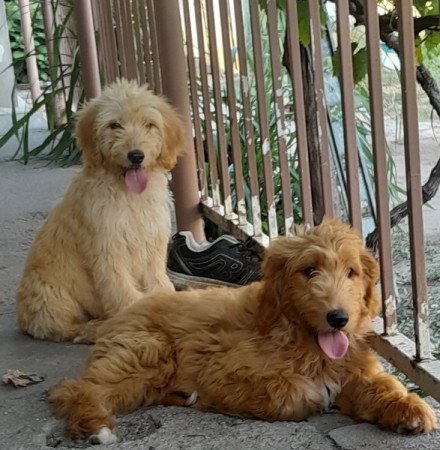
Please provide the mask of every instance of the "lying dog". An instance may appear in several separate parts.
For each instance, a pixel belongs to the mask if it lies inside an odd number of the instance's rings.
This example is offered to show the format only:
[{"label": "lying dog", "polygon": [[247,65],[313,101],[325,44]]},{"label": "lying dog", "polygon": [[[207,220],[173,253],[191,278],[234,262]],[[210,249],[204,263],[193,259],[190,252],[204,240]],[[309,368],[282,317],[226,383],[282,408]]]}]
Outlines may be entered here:
[{"label": "lying dog", "polygon": [[49,392],[55,415],[66,420],[67,435],[75,439],[91,433],[98,442],[111,442],[116,439],[114,413],[126,413],[143,405],[190,405],[198,409],[275,420],[302,420],[327,408],[335,401],[341,412],[358,420],[372,422],[382,427],[401,433],[415,434],[436,429],[436,419],[432,409],[415,394],[409,393],[396,378],[384,372],[377,358],[369,348],[367,341],[378,306],[375,288],[377,264],[354,231],[338,221],[330,220],[310,230],[301,230],[296,237],[277,239],[268,249],[264,260],[262,281],[238,288],[218,288],[152,295],[105,323],[81,378],[62,381]]},{"label": "lying dog", "polygon": [[73,181],[60,204],[50,212],[29,253],[17,297],[18,324],[21,330],[37,338],[57,341],[78,339],[87,334],[87,321],[91,318],[97,319],[108,318],[126,306],[134,303],[156,288],[174,289],[166,274],[166,252],[171,230],[167,173],[176,163],[177,158],[183,149],[183,128],[177,113],[161,98],[132,82],[121,80],[104,90],[100,96],[89,103],[78,114],[75,135],[83,154],[84,164],[82,170]]}]

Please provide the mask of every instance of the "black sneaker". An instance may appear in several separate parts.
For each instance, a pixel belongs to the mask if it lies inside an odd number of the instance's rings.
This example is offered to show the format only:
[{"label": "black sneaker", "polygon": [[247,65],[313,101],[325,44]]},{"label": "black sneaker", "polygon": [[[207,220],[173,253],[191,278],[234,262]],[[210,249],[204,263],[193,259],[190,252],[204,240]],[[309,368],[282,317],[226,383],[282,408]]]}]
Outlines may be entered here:
[{"label": "black sneaker", "polygon": [[181,232],[173,235],[168,257],[168,275],[177,288],[194,287],[205,287],[209,285],[227,285],[232,286],[248,284],[260,278],[260,267],[261,257],[254,247],[255,243],[252,239],[241,241],[229,235],[223,235],[211,243],[207,242],[200,244],[196,243],[191,232]]}]

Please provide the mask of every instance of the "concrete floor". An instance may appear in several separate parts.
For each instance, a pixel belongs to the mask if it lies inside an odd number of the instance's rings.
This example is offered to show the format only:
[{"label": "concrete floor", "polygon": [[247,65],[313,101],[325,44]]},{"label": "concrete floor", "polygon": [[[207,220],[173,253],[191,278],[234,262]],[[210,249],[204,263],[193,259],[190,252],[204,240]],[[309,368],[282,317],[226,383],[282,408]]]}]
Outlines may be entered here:
[{"label": "concrete floor", "polygon": [[[20,277],[27,251],[37,230],[41,225],[50,207],[61,197],[76,169],[39,167],[35,164],[24,166],[17,162],[5,161],[14,149],[10,146],[0,151],[0,375],[11,369],[18,369],[45,377],[43,382],[23,388],[15,388],[10,385],[0,385],[0,450],[21,449],[84,448],[90,445],[86,442],[68,442],[63,437],[62,424],[53,419],[45,399],[46,390],[63,377],[77,375],[89,348],[81,345],[51,343],[34,340],[19,333],[15,326],[15,291]],[[325,414],[300,423],[271,423],[255,420],[244,420],[216,414],[203,413],[187,408],[156,407],[139,411],[119,419],[120,443],[107,447],[114,449],[293,449],[395,449],[440,449],[440,432],[418,437],[406,437],[382,431],[369,424],[357,424],[347,418],[335,413]],[[36,131],[33,138],[38,141],[42,136]],[[439,411],[438,404],[428,399]]]}]

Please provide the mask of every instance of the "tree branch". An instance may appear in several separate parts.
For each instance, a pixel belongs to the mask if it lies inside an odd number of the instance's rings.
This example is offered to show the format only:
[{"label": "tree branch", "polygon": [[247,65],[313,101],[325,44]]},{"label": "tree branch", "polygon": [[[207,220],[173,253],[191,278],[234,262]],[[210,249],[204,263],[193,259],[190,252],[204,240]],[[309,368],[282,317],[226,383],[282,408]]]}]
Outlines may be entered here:
[{"label": "tree branch", "polygon": [[[414,20],[414,33],[416,37],[421,32],[427,30],[435,30],[440,31],[440,15],[425,15],[427,16],[415,17]],[[379,25],[382,32],[388,34],[398,31],[398,16],[394,11],[387,14],[379,15]],[[350,14],[357,20],[355,25],[365,25],[364,10],[364,0],[350,0],[349,6]],[[327,0],[335,4],[337,0]]]},{"label": "tree branch", "polygon": [[[426,16],[418,17],[414,18],[414,35],[417,36],[421,32],[427,30],[433,30],[440,31],[440,15],[428,15]],[[389,34],[398,31],[398,17],[393,12],[388,14],[379,16],[379,23],[381,32]]]},{"label": "tree branch", "polygon": [[[427,181],[422,188],[423,205],[428,202],[436,195],[440,185],[440,159],[439,159],[431,172]],[[391,223],[391,228],[401,222],[408,214],[408,202],[405,201],[392,209],[390,213]],[[367,235],[366,240],[366,246],[375,252],[377,251],[378,241],[378,233],[377,228]]]}]

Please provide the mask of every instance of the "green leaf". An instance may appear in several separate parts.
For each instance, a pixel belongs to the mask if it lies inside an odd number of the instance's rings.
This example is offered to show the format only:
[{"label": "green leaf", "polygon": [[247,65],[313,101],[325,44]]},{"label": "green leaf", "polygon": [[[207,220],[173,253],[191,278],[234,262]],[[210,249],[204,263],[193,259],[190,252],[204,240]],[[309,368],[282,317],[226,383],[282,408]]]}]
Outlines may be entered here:
[{"label": "green leaf", "polygon": [[277,6],[280,10],[285,11],[286,11],[286,0],[277,0]]},{"label": "green leaf", "polygon": [[38,54],[47,55],[47,49],[46,45],[38,45],[37,47],[36,45],[36,50]]},{"label": "green leaf", "polygon": [[428,31],[425,40],[424,38],[424,43],[427,52],[437,52],[438,54],[440,43],[440,33],[437,31]]},{"label": "green leaf", "polygon": [[[353,78],[354,83],[357,84],[364,79],[367,71],[367,55],[365,47],[358,50],[354,53],[357,47],[357,43],[352,43],[351,46],[352,50]],[[334,52],[332,58],[333,75],[339,78],[340,74],[340,51],[338,47]]]},{"label": "green leaf", "polygon": [[364,47],[357,51],[353,56],[353,75],[354,83],[357,84],[365,78],[367,71],[367,49]]},{"label": "green leaf", "polygon": [[305,47],[310,46],[310,25],[308,11],[308,6],[307,1],[300,1],[297,3],[298,15],[298,28],[300,43]]},{"label": "green leaf", "polygon": [[417,10],[420,14],[422,16],[430,14],[438,14],[439,10],[439,4],[438,0],[427,1],[425,0],[414,0],[413,5]]},{"label": "green leaf", "polygon": [[17,50],[13,52],[12,55],[14,59],[21,59],[25,57],[25,53],[21,50]]}]

